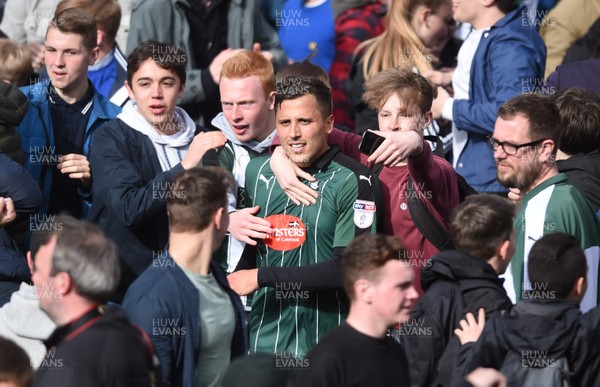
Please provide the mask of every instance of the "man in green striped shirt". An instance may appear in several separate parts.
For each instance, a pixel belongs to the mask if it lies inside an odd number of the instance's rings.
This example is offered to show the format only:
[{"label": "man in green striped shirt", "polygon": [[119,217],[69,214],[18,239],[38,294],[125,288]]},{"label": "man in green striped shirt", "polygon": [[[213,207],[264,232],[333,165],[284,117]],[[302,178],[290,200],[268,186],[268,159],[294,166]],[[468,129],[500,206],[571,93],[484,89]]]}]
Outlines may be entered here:
[{"label": "man in green striped shirt", "polygon": [[348,301],[342,289],[342,283],[338,265],[343,250],[357,235],[375,231],[378,184],[376,176],[366,167],[342,154],[338,148],[327,146],[327,136],[333,127],[333,121],[330,89],[319,80],[300,77],[289,77],[278,81],[275,102],[277,133],[286,154],[297,166],[317,179],[308,184],[320,194],[316,204],[309,206],[293,204],[279,185],[270,167],[270,156],[252,159],[246,170],[246,185],[247,205],[260,207],[259,217],[263,217],[269,221],[274,231],[270,237],[260,242],[252,252],[247,245],[238,268],[259,268],[239,271],[229,276],[230,285],[242,295],[258,289],[253,296],[251,322],[251,350],[259,352],[272,352],[286,360],[286,353],[302,359],[312,347],[343,322],[348,312]]},{"label": "man in green striped shirt", "polygon": [[581,309],[585,312],[598,304],[598,276],[600,256],[600,225],[591,207],[583,195],[574,187],[567,183],[566,175],[559,173],[555,161],[560,139],[560,119],[555,106],[548,97],[534,94],[525,94],[511,99],[501,106],[493,135],[488,138],[488,144],[493,149],[497,167],[497,177],[500,183],[507,187],[516,188],[520,191],[521,198],[520,209],[515,219],[516,241],[516,252],[505,275],[505,288],[512,301],[516,302],[528,296],[527,290],[533,291],[537,294],[548,294],[550,299],[552,292],[545,292],[547,284],[530,282],[526,269],[529,251],[536,240],[547,234],[558,232],[565,232],[578,238],[585,253],[588,267],[587,278],[587,290],[581,303]]}]

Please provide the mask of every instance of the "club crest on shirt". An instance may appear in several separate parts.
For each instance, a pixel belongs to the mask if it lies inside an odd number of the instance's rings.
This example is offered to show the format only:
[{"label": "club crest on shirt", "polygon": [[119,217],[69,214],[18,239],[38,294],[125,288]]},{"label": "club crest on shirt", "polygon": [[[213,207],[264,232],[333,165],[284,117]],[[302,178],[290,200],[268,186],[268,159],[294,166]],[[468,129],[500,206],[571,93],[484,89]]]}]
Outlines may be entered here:
[{"label": "club crest on shirt", "polygon": [[357,200],[353,203],[354,215],[354,222],[357,227],[362,228],[366,228],[370,227],[373,223],[374,217],[376,210],[376,206],[373,201]]}]

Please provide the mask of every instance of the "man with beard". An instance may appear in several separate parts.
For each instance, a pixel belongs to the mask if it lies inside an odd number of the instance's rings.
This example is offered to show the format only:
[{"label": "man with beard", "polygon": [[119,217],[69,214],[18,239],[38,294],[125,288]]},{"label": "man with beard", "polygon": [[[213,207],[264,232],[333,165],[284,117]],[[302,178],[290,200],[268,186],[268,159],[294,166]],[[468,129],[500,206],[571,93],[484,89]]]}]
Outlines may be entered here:
[{"label": "man with beard", "polygon": [[493,135],[488,138],[488,144],[493,150],[497,168],[497,178],[500,183],[507,187],[519,189],[522,197],[520,210],[515,219],[516,243],[516,252],[505,275],[506,280],[504,285],[511,300],[517,303],[526,291],[544,289],[532,289],[528,274],[524,269],[527,264],[527,257],[534,242],[546,234],[558,232],[565,232],[578,238],[585,253],[588,266],[588,287],[581,304],[581,309],[586,312],[598,303],[598,264],[600,256],[600,225],[585,197],[574,187],[567,183],[567,176],[558,172],[555,160],[560,138],[560,119],[556,108],[548,97],[532,94],[524,94],[510,100],[501,106]]}]

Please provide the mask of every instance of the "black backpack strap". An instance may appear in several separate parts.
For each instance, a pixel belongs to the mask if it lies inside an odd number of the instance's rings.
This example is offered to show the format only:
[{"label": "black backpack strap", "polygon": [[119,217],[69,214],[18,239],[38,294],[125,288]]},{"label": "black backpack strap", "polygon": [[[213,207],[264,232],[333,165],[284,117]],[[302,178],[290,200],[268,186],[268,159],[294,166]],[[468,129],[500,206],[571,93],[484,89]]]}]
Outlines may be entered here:
[{"label": "black backpack strap", "polygon": [[409,176],[406,187],[406,195],[408,208],[412,219],[417,228],[426,239],[436,247],[439,251],[454,249],[454,246],[449,233],[436,219],[423,202],[414,187],[414,183],[411,177]]},{"label": "black backpack strap", "polygon": [[147,333],[137,325],[130,323],[134,328],[138,331],[139,337],[144,346],[147,356],[151,365],[150,374],[151,385],[156,387],[156,381],[160,372],[160,361],[155,351],[151,341]]},{"label": "black backpack strap", "polygon": [[443,158],[445,157],[444,152],[444,146],[442,141],[440,137],[438,136],[430,135],[427,135],[423,136],[424,141],[425,140],[436,144],[436,148],[433,152],[433,154]]},{"label": "black backpack strap", "polygon": [[380,163],[376,164],[373,164],[371,168],[372,171],[378,176],[379,176],[384,167],[384,165]]},{"label": "black backpack strap", "polygon": [[458,183],[458,188],[460,200],[461,202],[468,196],[478,194],[478,193],[466,180],[463,176],[457,173]]},{"label": "black backpack strap", "polygon": [[[414,187],[414,183],[411,177],[408,178],[406,189],[407,202],[411,217],[417,228],[426,239],[441,251],[455,248],[450,235],[443,226],[439,223],[431,212],[423,202]],[[443,143],[439,136],[425,135],[422,139],[432,142],[436,144],[436,148],[433,154],[438,156],[444,158],[444,148]]]},{"label": "black backpack strap", "polygon": [[[411,177],[409,176],[406,187],[406,193],[407,203],[411,217],[417,228],[424,237],[440,251],[454,249],[450,234],[445,229],[436,219],[423,202],[414,187],[414,183]],[[384,166],[383,164],[374,164],[371,169],[378,177]],[[442,143],[438,136],[424,136],[431,137],[437,140],[438,144],[438,149]]]}]

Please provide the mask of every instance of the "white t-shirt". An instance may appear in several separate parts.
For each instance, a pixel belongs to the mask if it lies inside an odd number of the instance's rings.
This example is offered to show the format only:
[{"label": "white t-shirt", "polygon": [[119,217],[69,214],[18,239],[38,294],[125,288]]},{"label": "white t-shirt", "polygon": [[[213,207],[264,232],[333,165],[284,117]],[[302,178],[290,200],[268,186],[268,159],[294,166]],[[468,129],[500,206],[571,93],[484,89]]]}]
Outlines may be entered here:
[{"label": "white t-shirt", "polygon": [[454,92],[454,98],[449,98],[445,103],[442,114],[443,118],[453,121],[452,127],[453,135],[453,165],[456,169],[458,159],[463,150],[468,138],[468,132],[458,129],[453,120],[452,110],[454,99],[469,100],[469,95],[470,75],[472,62],[483,33],[489,31],[489,28],[477,30],[473,29],[462,44],[457,57],[457,66],[454,72],[452,81]]}]

